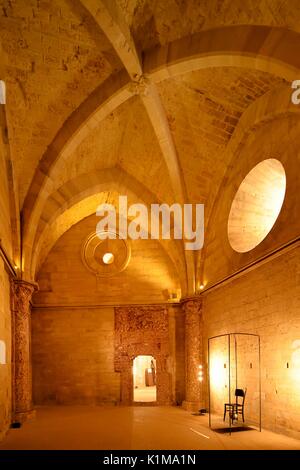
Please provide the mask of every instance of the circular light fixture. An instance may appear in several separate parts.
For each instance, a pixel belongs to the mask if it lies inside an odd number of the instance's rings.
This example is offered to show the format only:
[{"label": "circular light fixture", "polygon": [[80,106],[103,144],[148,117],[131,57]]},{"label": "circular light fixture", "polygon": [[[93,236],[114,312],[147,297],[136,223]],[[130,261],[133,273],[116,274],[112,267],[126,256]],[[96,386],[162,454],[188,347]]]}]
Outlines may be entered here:
[{"label": "circular light fixture", "polygon": [[280,213],[284,200],[286,188],[286,177],[284,168],[280,161],[273,159],[267,159],[257,164],[246,176],[242,182],[234,198],[232,203],[228,221],[228,236],[231,247],[236,251],[240,253],[244,253],[250,251],[262,242],[269,233],[274,225]]},{"label": "circular light fixture", "polygon": [[105,253],[102,258],[104,264],[109,265],[113,263],[114,261],[114,255],[111,253]]},{"label": "circular light fixture", "polygon": [[100,238],[96,232],[92,232],[84,241],[81,248],[81,258],[84,265],[88,270],[98,277],[111,277],[123,271],[128,265],[131,255],[131,247],[129,240],[125,240],[118,238],[118,234],[115,232],[110,232],[113,238]]}]

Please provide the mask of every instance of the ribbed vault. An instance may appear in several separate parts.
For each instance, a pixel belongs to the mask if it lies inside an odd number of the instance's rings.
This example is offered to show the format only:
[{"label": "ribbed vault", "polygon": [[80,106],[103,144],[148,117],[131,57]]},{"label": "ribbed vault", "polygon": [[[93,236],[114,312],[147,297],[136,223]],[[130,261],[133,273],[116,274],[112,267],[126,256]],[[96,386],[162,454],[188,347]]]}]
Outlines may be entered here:
[{"label": "ribbed vault", "polygon": [[[211,223],[228,170],[254,128],[285,114],[297,112],[296,108],[290,109],[290,81],[296,78],[300,67],[299,4],[291,8],[290,2],[267,1],[262,10],[260,1],[248,8],[245,2],[178,2],[171,0],[165,2],[93,0],[51,2],[51,6],[37,3],[31,8],[25,0],[18,0],[13,4],[4,1],[0,35],[2,45],[1,72],[7,83],[7,118],[10,141],[10,152],[22,208],[22,271],[25,278],[32,279],[51,249],[63,234],[94,211],[93,204],[100,199],[113,200],[116,194],[129,193],[131,202],[205,203],[205,224],[210,239],[214,231]],[[184,294],[194,294],[206,251],[196,253],[184,251],[183,243],[163,241],[162,245],[175,265]]]}]

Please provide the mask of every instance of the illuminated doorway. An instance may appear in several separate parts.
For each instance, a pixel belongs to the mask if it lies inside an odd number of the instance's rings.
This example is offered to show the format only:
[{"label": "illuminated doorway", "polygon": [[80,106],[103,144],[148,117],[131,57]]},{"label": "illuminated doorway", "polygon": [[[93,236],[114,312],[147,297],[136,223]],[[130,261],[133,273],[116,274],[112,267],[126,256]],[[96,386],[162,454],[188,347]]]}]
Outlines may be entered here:
[{"label": "illuminated doorway", "polygon": [[133,362],[133,375],[134,397],[134,402],[146,402],[150,403],[152,402],[156,402],[156,360],[151,356],[142,356],[140,355],[135,358]]}]

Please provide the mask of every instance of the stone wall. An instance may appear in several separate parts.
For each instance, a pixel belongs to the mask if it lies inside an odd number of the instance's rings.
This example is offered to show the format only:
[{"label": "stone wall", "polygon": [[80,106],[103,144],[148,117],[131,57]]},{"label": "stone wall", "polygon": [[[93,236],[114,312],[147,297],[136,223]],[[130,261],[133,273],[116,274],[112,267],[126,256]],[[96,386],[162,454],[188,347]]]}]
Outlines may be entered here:
[{"label": "stone wall", "polygon": [[[204,343],[204,351],[207,359],[207,339],[212,336],[232,332],[254,333],[260,335],[261,347],[262,427],[278,432],[288,434],[295,437],[300,437],[300,309],[300,248],[298,247],[258,267],[239,278],[232,281],[212,291],[203,294]],[[250,352],[242,367],[248,367],[253,358]]]},{"label": "stone wall", "polygon": [[2,348],[5,348],[4,363],[0,362],[0,440],[5,434],[11,422],[11,326],[10,303],[10,285],[8,275],[5,269],[3,260],[0,256],[0,340],[2,343]]},{"label": "stone wall", "polygon": [[[5,348],[5,364],[0,364],[0,440],[8,429],[11,417],[11,327],[10,304],[10,289],[9,278],[3,260],[0,255],[0,340],[2,343],[2,348]],[[5,132],[3,118],[4,114],[2,105],[0,105],[0,198],[0,239],[1,245],[9,257],[12,257],[11,225],[10,222],[10,212],[8,191],[9,191],[7,179],[5,147],[3,138]]]},{"label": "stone wall", "polygon": [[182,317],[178,306],[136,306],[115,308],[111,307],[57,308],[32,308],[33,399],[35,404],[95,404],[114,403],[131,404],[133,399],[132,362],[136,355],[154,355],[157,366],[157,401],[161,404],[180,402],[184,396],[184,343]]},{"label": "stone wall", "polygon": [[114,309],[110,307],[96,308],[66,309],[62,308],[52,309],[33,309],[32,318],[33,387],[33,399],[35,404],[46,404],[50,403],[63,404],[91,404],[114,403],[118,402],[120,398],[119,385],[119,374],[114,372]]},{"label": "stone wall", "polygon": [[6,148],[3,137],[3,133],[5,132],[4,123],[2,122],[4,114],[2,109],[0,107],[0,212],[1,216],[0,233],[0,238],[2,246],[10,257],[12,257],[12,247],[11,232],[10,211],[9,194],[9,190],[7,176],[7,166],[5,161],[7,157],[6,152]]},{"label": "stone wall", "polygon": [[[299,169],[300,161],[300,156],[295,150],[299,144],[299,124],[298,117],[292,115],[288,117],[281,117],[270,122],[266,120],[262,125],[257,127],[252,124],[253,134],[244,135],[244,128],[240,131],[246,142],[242,149],[238,149],[233,157],[232,164],[228,169],[219,192],[219,196],[212,212],[207,230],[205,243],[202,253],[202,266],[198,274],[202,282],[206,287],[222,280],[234,273],[255,262],[275,250],[291,242],[299,237],[300,229],[299,219],[300,201],[298,196],[300,181]],[[274,158],[282,164],[286,175],[286,190],[283,204],[276,222],[266,237],[254,248],[249,251],[239,253],[230,246],[228,235],[228,220],[233,200],[240,185],[246,176],[257,164],[270,157]],[[254,212],[259,210],[259,201],[262,196],[257,186],[253,192],[250,206]],[[241,241],[244,237],[242,229],[239,236]],[[247,211],[246,205],[242,208]]]},{"label": "stone wall", "polygon": [[[40,290],[34,297],[34,303],[39,306],[76,305],[111,305],[139,303],[137,304],[162,303],[168,299],[168,291],[176,291],[180,287],[176,272],[176,268],[157,240],[135,240],[131,245],[131,254],[129,263],[126,269],[111,276],[97,276],[84,265],[81,251],[88,236],[95,231],[99,218],[93,215],[82,220],[66,232],[57,242],[46,259],[37,277]],[[119,263],[117,258],[114,264]],[[102,260],[98,260],[99,265]]]},{"label": "stone wall", "polygon": [[[167,254],[156,240],[137,240],[132,244],[129,264],[124,270],[109,276],[99,276],[90,271],[82,255],[82,249],[89,234],[94,230],[98,221],[95,216],[90,216],[75,225],[60,238],[47,257],[38,275],[39,291],[33,296],[34,307],[32,315],[33,387],[33,399],[36,404],[49,403],[93,403],[116,402],[131,403],[133,390],[132,377],[132,362],[135,355],[149,354],[154,356],[157,362],[158,402],[164,404],[183,401],[184,393],[184,326],[180,307],[165,303],[169,291],[179,287],[175,268]],[[123,310],[127,319],[120,323],[119,316]],[[116,263],[120,254],[117,250]],[[124,303],[125,307],[115,307]],[[131,313],[136,315],[134,322]],[[153,306],[142,307],[144,304]]]}]

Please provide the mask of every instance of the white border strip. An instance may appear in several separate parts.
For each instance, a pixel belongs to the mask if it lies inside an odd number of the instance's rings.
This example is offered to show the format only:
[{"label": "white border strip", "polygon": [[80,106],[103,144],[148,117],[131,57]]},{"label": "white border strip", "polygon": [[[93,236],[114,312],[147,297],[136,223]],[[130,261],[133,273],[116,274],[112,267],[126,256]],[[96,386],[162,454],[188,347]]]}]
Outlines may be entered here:
[{"label": "white border strip", "polygon": [[5,82],[1,80],[0,81],[0,104],[6,104],[6,89]]}]

